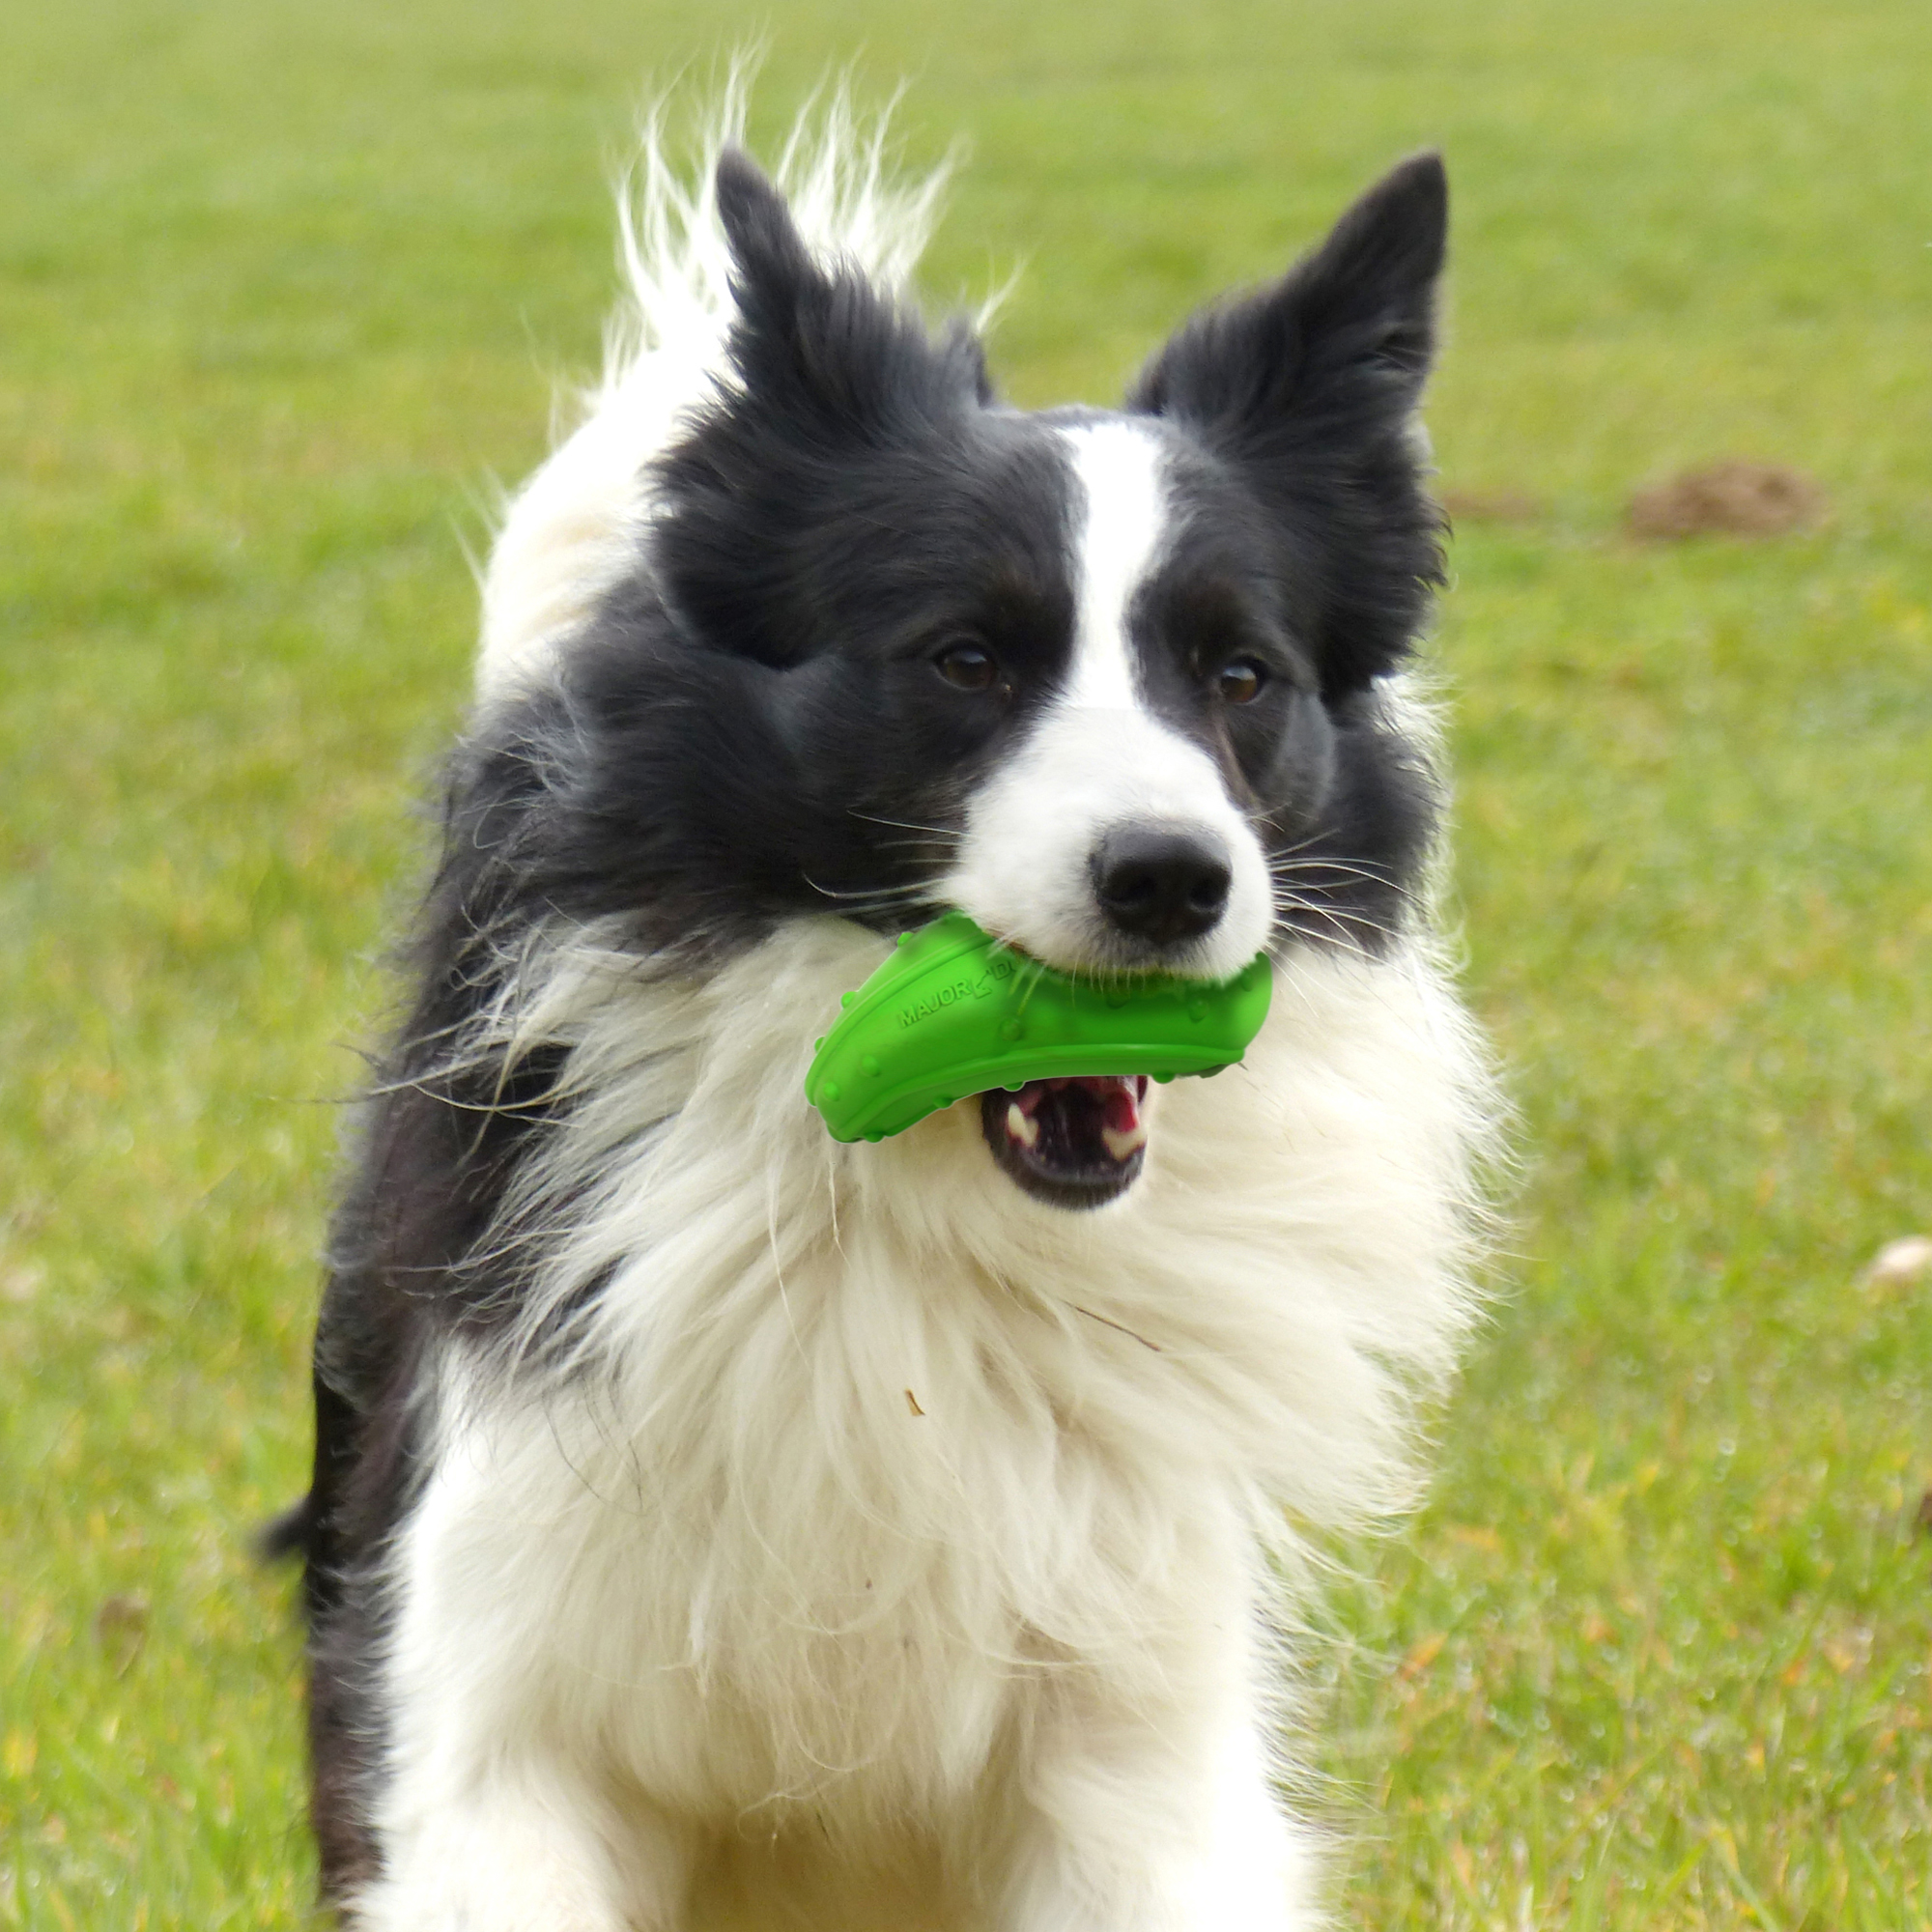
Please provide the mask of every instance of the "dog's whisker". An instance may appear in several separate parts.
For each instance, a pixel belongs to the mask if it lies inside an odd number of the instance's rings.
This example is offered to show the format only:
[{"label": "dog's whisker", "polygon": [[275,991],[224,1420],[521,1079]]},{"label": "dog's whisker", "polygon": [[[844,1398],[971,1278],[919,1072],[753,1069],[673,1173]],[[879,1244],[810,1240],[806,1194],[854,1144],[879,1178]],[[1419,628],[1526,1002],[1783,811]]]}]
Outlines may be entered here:
[{"label": "dog's whisker", "polygon": [[[1399,933],[1370,917],[1352,912],[1344,912],[1320,902],[1279,895],[1274,902],[1277,921],[1291,925],[1303,936],[1321,944],[1334,945],[1355,952],[1362,950],[1360,934],[1366,930],[1392,942],[1402,937]],[[1299,923],[1299,916],[1321,921],[1324,926],[1312,929]]]},{"label": "dog's whisker", "polygon": [[[935,832],[923,832],[905,838],[884,838],[869,841],[873,849],[883,851],[906,849],[919,850],[928,849],[936,842],[946,842],[944,836]],[[952,842],[960,842],[955,838]]]},{"label": "dog's whisker", "polygon": [[1330,877],[1366,883],[1390,892],[1411,908],[1422,911],[1425,901],[1388,869],[1338,860],[1315,859],[1284,863],[1272,860],[1269,865],[1270,876],[1278,881],[1296,881],[1306,884],[1319,884]]},{"label": "dog's whisker", "polygon": [[845,890],[824,886],[807,875],[806,882],[814,892],[825,897],[852,904],[869,904],[879,906],[919,903],[926,895],[920,888],[908,887]]},{"label": "dog's whisker", "polygon": [[853,808],[849,811],[849,815],[871,823],[920,834],[924,838],[955,842],[962,840],[965,835],[955,828],[937,827],[911,821],[866,812]]}]

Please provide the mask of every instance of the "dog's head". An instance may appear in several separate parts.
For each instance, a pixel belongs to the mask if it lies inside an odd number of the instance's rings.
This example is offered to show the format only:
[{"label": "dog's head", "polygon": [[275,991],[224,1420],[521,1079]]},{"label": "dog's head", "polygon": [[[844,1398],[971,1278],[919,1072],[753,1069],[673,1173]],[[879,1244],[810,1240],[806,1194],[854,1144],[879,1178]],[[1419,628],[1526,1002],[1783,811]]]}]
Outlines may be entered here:
[{"label": "dog's head", "polygon": [[[814,907],[895,930],[946,904],[1058,968],[1226,977],[1264,949],[1301,942],[1373,948],[1393,925],[1432,828],[1427,760],[1402,735],[1384,682],[1406,659],[1439,568],[1438,519],[1422,487],[1414,412],[1429,364],[1447,207],[1443,169],[1433,155],[1406,161],[1353,206],[1321,246],[1275,285],[1197,315],[1148,366],[1119,411],[1017,412],[994,398],[979,344],[963,327],[938,337],[849,266],[813,257],[774,186],[742,156],[726,154],[715,183],[737,306],[725,377],[659,465],[649,591],[607,620],[602,715],[631,715],[655,747],[635,848],[685,878],[696,923],[711,927]],[[985,1097],[984,1129],[997,1157],[1031,1193],[1089,1206],[1124,1191],[1141,1166],[1143,1082],[1090,1080]]]}]

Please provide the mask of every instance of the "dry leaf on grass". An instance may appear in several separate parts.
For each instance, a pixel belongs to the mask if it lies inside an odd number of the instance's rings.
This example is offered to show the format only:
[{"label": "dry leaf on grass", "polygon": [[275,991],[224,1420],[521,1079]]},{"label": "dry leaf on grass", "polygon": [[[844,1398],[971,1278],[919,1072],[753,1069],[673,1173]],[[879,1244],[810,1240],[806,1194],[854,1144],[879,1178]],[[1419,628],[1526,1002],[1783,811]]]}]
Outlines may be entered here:
[{"label": "dry leaf on grass", "polygon": [[149,1619],[149,1604],[145,1597],[137,1595],[111,1595],[100,1604],[94,1618],[97,1638],[112,1662],[117,1675],[125,1675],[144,1646]]},{"label": "dry leaf on grass", "polygon": [[1868,1286],[1883,1287],[1905,1286],[1932,1274],[1932,1236],[1919,1235],[1894,1239],[1881,1249],[1866,1269],[1864,1279]]},{"label": "dry leaf on grass", "polygon": [[34,1300],[45,1284],[46,1274],[44,1267],[35,1262],[0,1269],[0,1299],[22,1305]]}]

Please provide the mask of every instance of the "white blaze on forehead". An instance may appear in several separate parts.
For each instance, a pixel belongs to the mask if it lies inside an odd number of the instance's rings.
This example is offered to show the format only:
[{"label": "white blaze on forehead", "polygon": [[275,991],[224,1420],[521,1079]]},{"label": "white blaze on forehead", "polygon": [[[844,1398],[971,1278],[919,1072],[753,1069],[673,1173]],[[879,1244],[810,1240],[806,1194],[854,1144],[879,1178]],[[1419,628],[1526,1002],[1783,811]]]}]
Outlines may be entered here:
[{"label": "white blaze on forehead", "polygon": [[1111,925],[1096,896],[1093,862],[1110,831],[1148,821],[1197,832],[1226,850],[1233,874],[1226,913],[1210,931],[1162,960],[1171,969],[1219,979],[1238,971],[1265,942],[1272,921],[1270,879],[1258,838],[1228,794],[1219,766],[1201,745],[1148,704],[1129,621],[1135,596],[1159,565],[1175,512],[1157,430],[1141,423],[1117,420],[1060,430],[1070,471],[1067,573],[1075,593],[1074,632],[1065,673],[1030,728],[970,798],[956,865],[940,891],[982,925],[1052,964],[1070,969],[1145,965],[1145,953]]},{"label": "white blaze on forehead", "polygon": [[1063,431],[1082,504],[1075,526],[1076,623],[1065,701],[1085,707],[1135,708],[1139,695],[1127,620],[1134,594],[1150,574],[1158,554],[1168,517],[1159,445],[1152,433],[1134,423],[1108,422]]}]

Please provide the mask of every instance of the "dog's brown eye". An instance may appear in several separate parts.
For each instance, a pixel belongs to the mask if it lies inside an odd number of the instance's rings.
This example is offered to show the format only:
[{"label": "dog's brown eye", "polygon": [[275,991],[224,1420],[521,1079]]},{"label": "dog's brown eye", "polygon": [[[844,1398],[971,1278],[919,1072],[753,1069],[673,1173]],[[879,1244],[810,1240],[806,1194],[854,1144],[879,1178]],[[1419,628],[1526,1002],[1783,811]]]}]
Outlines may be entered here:
[{"label": "dog's brown eye", "polygon": [[999,667],[991,654],[979,646],[967,643],[954,643],[938,652],[932,660],[935,668],[950,684],[962,691],[980,693],[991,690],[999,680]]},{"label": "dog's brown eye", "polygon": [[1267,681],[1267,669],[1254,658],[1236,659],[1222,667],[1215,675],[1214,683],[1217,694],[1226,702],[1238,705],[1250,703],[1260,696]]}]

